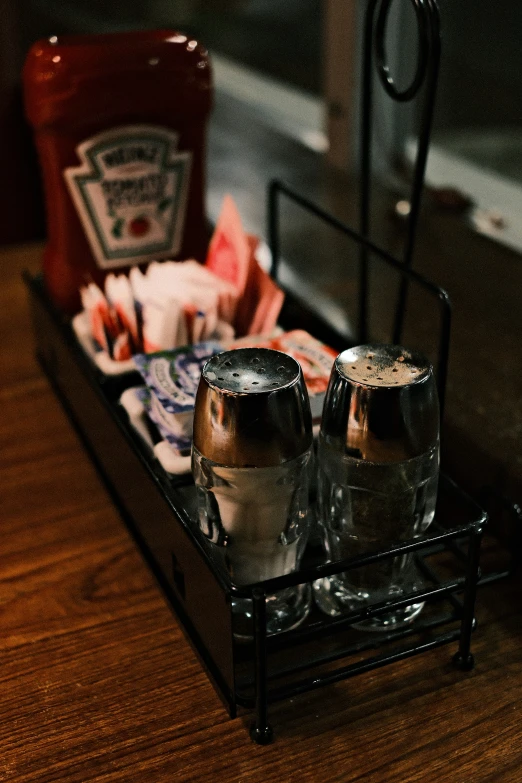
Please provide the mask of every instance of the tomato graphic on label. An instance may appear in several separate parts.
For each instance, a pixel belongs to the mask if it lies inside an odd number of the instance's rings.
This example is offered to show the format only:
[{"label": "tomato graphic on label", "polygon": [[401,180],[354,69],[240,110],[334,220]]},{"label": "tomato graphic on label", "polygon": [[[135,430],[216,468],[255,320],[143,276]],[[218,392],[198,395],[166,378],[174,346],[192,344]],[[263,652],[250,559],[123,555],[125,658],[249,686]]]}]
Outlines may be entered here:
[{"label": "tomato graphic on label", "polygon": [[150,228],[150,223],[148,218],[144,216],[139,216],[134,218],[129,222],[128,229],[130,234],[135,237],[141,237],[145,235],[149,232]]}]

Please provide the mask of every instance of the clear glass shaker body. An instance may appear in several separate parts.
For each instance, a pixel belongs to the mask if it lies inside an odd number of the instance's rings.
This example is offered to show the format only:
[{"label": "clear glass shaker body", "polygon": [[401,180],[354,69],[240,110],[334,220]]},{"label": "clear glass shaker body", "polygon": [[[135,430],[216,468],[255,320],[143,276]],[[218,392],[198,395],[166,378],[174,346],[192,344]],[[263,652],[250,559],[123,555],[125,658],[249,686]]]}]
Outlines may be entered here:
[{"label": "clear glass shaker body", "polygon": [[[240,587],[294,572],[299,566],[309,533],[309,472],[312,450],[308,450],[298,457],[281,465],[256,468],[239,468],[220,465],[206,458],[194,447],[193,452],[193,472],[198,494],[198,522],[202,531],[215,547],[234,583]],[[306,616],[310,607],[310,585],[298,585],[281,591],[267,597],[267,633],[275,633],[297,627]],[[233,599],[235,636],[247,638],[252,637],[252,603],[250,599]]]}]

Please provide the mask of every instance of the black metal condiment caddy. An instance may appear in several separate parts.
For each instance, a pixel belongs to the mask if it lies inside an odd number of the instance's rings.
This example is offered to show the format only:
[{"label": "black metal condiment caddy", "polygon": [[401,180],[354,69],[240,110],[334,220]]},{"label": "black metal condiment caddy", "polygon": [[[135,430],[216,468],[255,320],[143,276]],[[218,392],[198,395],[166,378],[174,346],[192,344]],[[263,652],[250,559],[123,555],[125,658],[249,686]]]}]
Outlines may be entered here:
[{"label": "black metal condiment caddy", "polygon": [[[464,670],[472,669],[471,636],[475,623],[474,610],[479,571],[480,545],[487,517],[483,510],[447,477],[441,474],[435,520],[422,538],[399,542],[392,547],[340,562],[325,563],[320,548],[311,540],[300,571],[247,587],[235,587],[195,522],[195,487],[190,476],[173,477],[166,473],[129,422],[119,398],[123,390],[140,382],[136,373],[108,379],[97,369],[78,342],[71,325],[50,303],[41,280],[27,276],[38,359],[107,485],[123,517],[231,717],[236,716],[238,707],[256,710],[250,736],[263,745],[273,738],[268,719],[268,704],[455,642],[454,663]],[[438,63],[438,13],[433,0],[415,0],[420,46],[418,68],[411,89],[397,93],[384,63],[382,42],[390,0],[383,0],[375,23],[378,0],[371,0],[367,11],[363,63],[363,119],[361,224],[358,233],[280,182],[272,182],[269,192],[269,235],[272,253],[272,276],[277,277],[279,265],[280,197],[287,198],[354,241],[359,246],[358,343],[366,342],[369,292],[368,267],[370,256],[396,272],[401,282],[392,342],[400,342],[408,287],[418,286],[439,303],[441,317],[438,332],[437,381],[442,409],[446,382],[450,329],[450,304],[445,292],[410,268],[426,158]],[[369,211],[372,39],[377,34],[376,52],[382,82],[393,99],[410,100],[428,76],[413,186],[405,256],[400,261],[369,240]],[[300,628],[270,637],[266,629],[266,596],[276,591],[410,552],[425,583],[416,592],[337,618],[328,618],[314,610]],[[279,324],[286,329],[303,328],[340,351],[348,346],[347,339],[288,290]],[[352,624],[422,600],[427,605],[414,624],[391,632],[365,633],[353,630]],[[239,642],[233,635],[232,597],[248,597],[253,601],[252,643]]]},{"label": "black metal condiment caddy", "polygon": [[[321,563],[321,553],[310,547],[300,571],[248,587],[235,587],[198,528],[195,515],[195,488],[190,476],[173,477],[165,472],[128,421],[127,414],[119,402],[122,382],[104,379],[79,344],[70,325],[50,304],[41,280],[27,277],[39,360],[54,389],[99,470],[140,549],[232,718],[240,707],[255,709],[252,738],[263,744],[272,739],[268,719],[268,704],[420,653],[453,641],[459,645],[454,660],[464,670],[474,666],[470,648],[479,563],[480,543],[487,515],[446,476],[441,476],[435,521],[424,538],[400,542],[385,550],[341,562]],[[340,618],[328,618],[314,611],[299,629],[268,637],[265,618],[265,597],[278,590],[409,552],[416,553],[417,566],[427,582],[424,588],[399,599],[374,605]],[[391,633],[365,634],[351,630],[351,624],[421,600],[430,605],[413,625]],[[253,644],[246,644],[233,638],[231,597],[250,597],[253,602]],[[314,314],[302,308],[303,321],[295,322],[298,303],[288,294],[286,308],[292,312],[292,326],[313,329]],[[335,663],[345,659],[344,665],[336,668]]]}]

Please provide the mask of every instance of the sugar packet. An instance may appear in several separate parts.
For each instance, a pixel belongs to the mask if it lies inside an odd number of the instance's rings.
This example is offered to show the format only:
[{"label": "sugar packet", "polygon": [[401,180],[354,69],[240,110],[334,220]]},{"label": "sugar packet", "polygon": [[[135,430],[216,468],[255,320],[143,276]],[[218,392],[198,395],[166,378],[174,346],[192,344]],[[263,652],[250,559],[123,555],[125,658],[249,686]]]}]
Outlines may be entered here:
[{"label": "sugar packet", "polygon": [[249,251],[249,264],[247,282],[243,296],[239,302],[234,324],[237,335],[269,335],[276,325],[284,300],[284,293],[277,284],[258,263],[256,255],[259,241],[255,236],[247,235]]}]

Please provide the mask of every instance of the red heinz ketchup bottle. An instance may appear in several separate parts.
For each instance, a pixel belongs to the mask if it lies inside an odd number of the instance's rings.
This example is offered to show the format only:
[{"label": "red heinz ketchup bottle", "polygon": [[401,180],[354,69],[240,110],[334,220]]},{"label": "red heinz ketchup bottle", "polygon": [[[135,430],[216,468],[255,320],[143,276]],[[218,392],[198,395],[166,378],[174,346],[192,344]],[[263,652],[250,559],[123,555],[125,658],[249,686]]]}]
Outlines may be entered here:
[{"label": "red heinz ketchup bottle", "polygon": [[206,126],[212,100],[211,72],[206,50],[195,41],[173,31],[147,31],[103,35],[54,37],[33,44],[23,69],[26,112],[34,130],[43,177],[46,202],[48,235],[43,267],[47,290],[54,304],[70,315],[80,309],[79,287],[92,280],[100,284],[109,271],[124,270],[151,259],[193,257],[203,260],[206,247],[204,204]]}]

